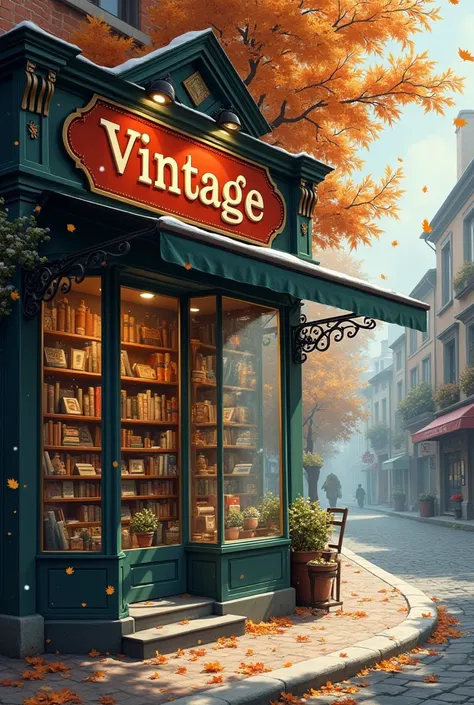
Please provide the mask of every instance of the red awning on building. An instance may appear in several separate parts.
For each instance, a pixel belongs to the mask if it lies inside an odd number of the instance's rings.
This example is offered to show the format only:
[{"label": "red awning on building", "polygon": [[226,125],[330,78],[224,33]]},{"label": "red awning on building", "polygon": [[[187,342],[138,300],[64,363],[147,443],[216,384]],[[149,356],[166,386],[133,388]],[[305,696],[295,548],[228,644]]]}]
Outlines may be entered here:
[{"label": "red awning on building", "polygon": [[429,424],[412,435],[412,442],[420,442],[430,440],[443,435],[463,429],[470,429],[474,428],[474,403],[455,410],[436,419]]}]

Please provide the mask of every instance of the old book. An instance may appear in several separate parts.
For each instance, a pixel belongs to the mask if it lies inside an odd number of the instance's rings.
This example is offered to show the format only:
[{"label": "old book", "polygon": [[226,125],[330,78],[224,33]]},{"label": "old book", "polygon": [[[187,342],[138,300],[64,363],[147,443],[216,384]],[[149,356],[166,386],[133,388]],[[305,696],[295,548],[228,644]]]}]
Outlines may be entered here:
[{"label": "old book", "polygon": [[124,312],[123,317],[123,321],[122,340],[125,342],[129,342],[129,314]]},{"label": "old book", "polygon": [[129,341],[132,342],[136,342],[135,337],[135,318],[133,315],[129,314],[129,329],[128,327],[129,333]]},{"label": "old book", "polygon": [[96,341],[92,341],[91,346],[92,344],[92,370],[93,374],[98,372],[98,368],[97,363],[98,362],[97,355],[97,343]]},{"label": "old book", "polygon": [[76,396],[78,400],[79,405],[81,409],[81,415],[85,415],[84,409],[83,398],[83,392],[82,388],[78,387],[77,390]]},{"label": "old book", "polygon": [[67,481],[63,481],[62,484],[62,497],[67,498],[72,498],[75,496],[74,493],[74,482],[71,480]]},{"label": "old book", "polygon": [[85,322],[86,336],[91,337],[93,337],[93,315],[89,307],[86,309]]},{"label": "old book", "polygon": [[89,412],[91,416],[95,416],[95,402],[94,391],[94,387],[88,387],[89,405]]}]

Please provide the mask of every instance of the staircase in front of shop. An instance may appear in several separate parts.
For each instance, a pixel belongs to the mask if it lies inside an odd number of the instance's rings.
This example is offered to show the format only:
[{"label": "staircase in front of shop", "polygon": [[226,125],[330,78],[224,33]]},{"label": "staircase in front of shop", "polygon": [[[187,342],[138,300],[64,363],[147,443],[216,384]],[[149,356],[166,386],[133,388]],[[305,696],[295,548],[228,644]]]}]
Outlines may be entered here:
[{"label": "staircase in front of shop", "polygon": [[181,649],[197,648],[215,641],[221,637],[239,636],[245,633],[245,617],[234,615],[216,615],[214,608],[215,602],[209,598],[172,596],[168,598],[129,605],[130,615],[134,620],[135,631],[123,637],[123,653],[130,657],[142,660],[154,657],[157,651],[161,654],[168,654]]}]

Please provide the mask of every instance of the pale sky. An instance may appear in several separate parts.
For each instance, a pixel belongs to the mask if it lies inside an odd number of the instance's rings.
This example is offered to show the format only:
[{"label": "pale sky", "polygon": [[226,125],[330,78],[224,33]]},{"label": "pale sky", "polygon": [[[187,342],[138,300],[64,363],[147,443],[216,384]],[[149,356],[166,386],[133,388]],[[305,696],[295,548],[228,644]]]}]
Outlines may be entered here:
[{"label": "pale sky", "polygon": [[[371,173],[379,180],[387,163],[395,168],[402,165],[405,175],[403,187],[406,191],[400,202],[400,217],[398,221],[387,218],[380,222],[385,232],[371,247],[365,246],[358,249],[355,254],[364,261],[365,275],[369,281],[406,294],[410,292],[428,269],[435,266],[434,254],[419,237],[423,218],[431,220],[456,182],[456,138],[453,120],[461,109],[474,109],[474,63],[462,61],[458,55],[458,47],[474,52],[474,0],[460,0],[460,5],[454,6],[446,0],[438,0],[443,19],[435,24],[432,32],[418,35],[415,46],[418,52],[429,50],[430,58],[438,62],[437,73],[451,66],[458,74],[467,77],[464,94],[455,94],[456,105],[443,116],[432,114],[425,115],[422,108],[412,107],[405,109],[401,120],[394,128],[385,130],[379,140],[373,144],[370,151],[362,154],[366,162],[364,173]],[[387,336],[387,327],[380,324],[378,338]],[[393,248],[390,243],[395,239],[399,241],[399,247]],[[429,188],[426,194],[421,191],[424,184]],[[388,276],[386,281],[381,281],[380,274]],[[397,157],[403,158],[403,165],[397,161]]]}]

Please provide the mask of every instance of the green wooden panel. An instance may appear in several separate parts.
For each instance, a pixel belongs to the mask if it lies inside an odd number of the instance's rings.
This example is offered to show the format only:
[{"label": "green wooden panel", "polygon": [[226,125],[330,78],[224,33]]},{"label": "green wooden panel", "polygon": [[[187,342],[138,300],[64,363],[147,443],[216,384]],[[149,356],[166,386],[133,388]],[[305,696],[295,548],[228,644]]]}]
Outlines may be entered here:
[{"label": "green wooden panel", "polygon": [[228,558],[228,582],[230,590],[245,588],[250,586],[255,587],[265,584],[283,579],[284,573],[284,559],[281,551],[264,554],[260,553],[251,553],[241,556]]},{"label": "green wooden panel", "polygon": [[209,556],[209,557],[188,553],[188,591],[196,595],[218,598],[220,589],[218,582],[218,562],[221,556]]},{"label": "green wooden panel", "polygon": [[135,549],[124,552],[124,583],[123,588],[126,600],[129,604],[140,601],[164,597],[185,592],[186,588],[186,576],[184,552],[183,546],[170,546],[146,549]]},{"label": "green wooden panel", "polygon": [[48,570],[48,599],[50,610],[61,610],[80,609],[84,602],[89,609],[107,609],[107,596],[105,590],[107,586],[107,572],[105,568],[97,567],[96,569],[84,568],[76,564],[73,575],[67,575],[65,568],[53,568]]}]

